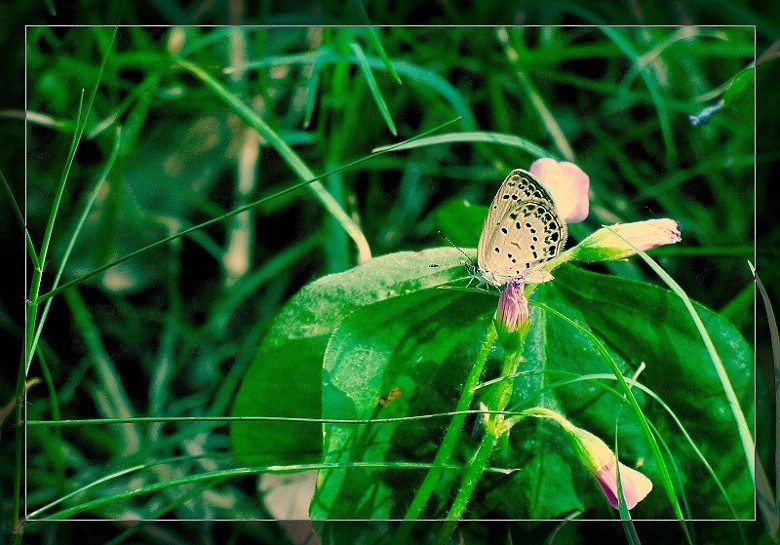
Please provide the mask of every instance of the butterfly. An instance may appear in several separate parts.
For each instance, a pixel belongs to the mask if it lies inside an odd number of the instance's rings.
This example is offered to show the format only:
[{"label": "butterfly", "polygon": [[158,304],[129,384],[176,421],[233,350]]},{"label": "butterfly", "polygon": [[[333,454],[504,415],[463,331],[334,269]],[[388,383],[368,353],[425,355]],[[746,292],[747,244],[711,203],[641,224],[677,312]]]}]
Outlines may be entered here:
[{"label": "butterfly", "polygon": [[511,281],[521,281],[527,283],[543,283],[552,279],[552,275],[541,268],[544,263],[557,256],[563,250],[567,237],[566,224],[558,215],[552,196],[546,188],[527,171],[518,169],[511,171],[498,190],[490,206],[478,244],[477,265],[471,269],[480,280],[499,288]]}]

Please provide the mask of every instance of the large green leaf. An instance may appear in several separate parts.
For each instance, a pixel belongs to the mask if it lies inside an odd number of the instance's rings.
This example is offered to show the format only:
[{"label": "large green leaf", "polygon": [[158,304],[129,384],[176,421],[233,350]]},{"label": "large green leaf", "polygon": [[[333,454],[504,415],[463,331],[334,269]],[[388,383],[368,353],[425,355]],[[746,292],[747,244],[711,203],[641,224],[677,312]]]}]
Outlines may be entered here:
[{"label": "large green leaf", "polygon": [[[579,310],[593,332],[635,368],[644,363],[646,368],[639,377],[640,382],[655,392],[673,410],[728,490],[738,517],[752,518],[754,488],[742,450],[735,420],[712,362],[699,333],[681,300],[671,291],[648,284],[592,273],[565,266],[556,272],[556,282],[541,287],[551,306],[562,308],[561,301]],[[691,503],[691,516],[695,518],[731,518],[735,515],[730,511],[716,485],[667,414],[657,403],[650,403],[644,413],[656,426],[660,435],[670,446],[686,482],[684,487]],[[714,312],[698,304],[694,304],[724,364],[748,421],[753,421],[753,351],[734,326]],[[626,442],[625,447],[630,457],[645,460],[651,464],[647,447],[635,442]],[[571,329],[559,324],[556,342],[562,345],[570,342]],[[648,504],[652,505],[662,494],[656,493]]]},{"label": "large green leaf", "polygon": [[[324,366],[323,409],[325,417],[367,420],[365,425],[325,424],[325,455],[328,462],[347,466],[353,462],[376,463],[377,468],[350,468],[324,471],[311,510],[313,517],[348,518],[400,518],[424,476],[424,468],[381,468],[382,462],[431,463],[435,455],[459,393],[492,318],[497,297],[480,294],[431,290],[367,306],[347,317],[333,335],[326,354]],[[536,513],[540,516],[561,515],[582,508],[569,479],[556,479],[561,472],[571,473],[571,454],[560,446],[563,439],[559,433],[527,433],[528,429],[541,429],[546,426],[533,421],[522,434],[513,434],[524,446],[507,449],[494,466],[525,469],[509,474],[485,474],[485,484],[477,494],[486,496],[472,503],[471,517],[487,516],[512,517],[525,515],[528,504],[548,506]],[[425,517],[440,518],[445,514],[452,491],[476,447],[481,434],[478,421],[472,420],[450,462],[456,466],[445,474],[439,484],[438,496],[430,502]],[[387,422],[370,422],[377,418],[442,414],[434,419]],[[497,345],[487,366],[494,374],[502,350]],[[393,388],[401,394],[388,405],[378,402]],[[505,487],[514,490],[516,494],[494,494]],[[530,454],[548,451],[547,457]],[[529,474],[534,486],[526,486]]]},{"label": "large green leaf", "polygon": [[[339,469],[323,471],[311,510],[314,518],[400,518],[425,475],[424,468],[381,468],[383,462],[431,463],[450,418],[444,415],[454,407],[470,367],[490,325],[497,298],[486,294],[428,290],[362,307],[343,320],[333,334],[325,355],[323,374],[323,414],[324,418],[364,420],[366,425],[325,424],[325,462],[342,465]],[[575,490],[585,476],[573,474],[578,465],[561,430],[546,423],[527,422],[511,434],[510,442],[496,454],[492,466],[520,470],[507,474],[486,473],[467,517],[516,518],[557,518],[584,508]],[[534,309],[532,334],[525,348],[525,370],[532,373],[516,381],[514,397],[518,405],[528,400],[561,409],[554,391],[544,389],[557,377],[550,358],[544,314]],[[425,518],[443,518],[461,474],[457,467],[465,467],[477,446],[481,433],[477,420],[471,422],[450,462],[456,467],[443,475],[437,496],[429,502]],[[584,400],[598,400],[603,390],[582,384],[572,386]],[[436,419],[395,422],[371,422],[377,418],[442,414]],[[488,378],[495,377],[502,352],[497,344],[487,367]],[[386,407],[379,402],[394,388],[402,394]],[[355,462],[375,464],[372,468],[349,468]],[[571,368],[570,360],[564,359],[563,368]]]},{"label": "large green leaf", "polygon": [[[465,274],[464,268],[457,262],[464,260],[462,255],[451,247],[417,252],[398,253],[373,259],[362,265],[343,273],[326,276],[305,287],[289,301],[272,325],[244,377],[232,409],[232,415],[238,417],[278,417],[321,418],[322,363],[328,339],[343,318],[358,308],[382,300],[445,284]],[[322,428],[320,423],[245,421],[231,423],[231,441],[235,452],[245,464],[287,464],[320,461],[322,449]]]},{"label": "large green leaf", "polygon": [[[355,312],[343,321],[332,337],[325,355],[323,374],[323,417],[361,419],[368,423],[361,425],[325,424],[325,461],[347,465],[351,461],[429,463],[433,460],[449,418],[373,423],[372,419],[412,415],[445,413],[454,407],[459,391],[490,324],[491,310],[495,305],[495,296],[433,289],[368,305]],[[424,469],[355,469],[324,471],[311,511],[314,517],[345,518],[401,518],[402,510],[424,476]],[[384,401],[391,390],[399,394],[389,403]]]},{"label": "large green leaf", "polygon": [[[701,338],[679,298],[667,290],[651,285],[588,272],[569,266],[556,271],[557,280],[539,287],[533,298],[565,315],[603,343],[623,374],[629,376],[643,361],[647,367],[639,379],[672,408],[724,484],[739,517],[752,515],[752,488],[733,419]],[[495,297],[430,290],[363,307],[344,320],[333,334],[324,361],[323,416],[370,420],[380,417],[444,413],[454,407],[464,377],[495,306]],[[561,382],[586,375],[611,373],[611,368],[596,349],[589,335],[551,314],[535,308],[521,376],[515,381],[513,409],[541,404],[558,410],[613,445],[616,424],[621,460],[638,463],[657,485],[654,493],[634,510],[637,517],[674,516],[661,484],[660,472],[636,417],[618,395],[608,392],[600,383],[617,390],[614,381],[581,380],[562,386]],[[491,460],[491,466],[518,469],[509,475],[486,473],[466,516],[471,517],[512,518],[555,518],[584,509],[590,517],[614,516],[595,481],[580,467],[560,429],[550,423],[524,422],[516,427]],[[312,506],[312,516],[339,518],[399,518],[424,475],[418,468],[360,468],[325,470]],[[335,464],[411,462],[432,462],[446,419],[367,423],[361,426],[326,424],[325,460]],[[713,480],[664,409],[637,390],[641,408],[674,454],[665,464],[681,471],[692,518],[734,517]],[[696,305],[749,413],[752,397],[749,347],[732,326],[707,309]],[[458,471],[448,472],[424,516],[441,518],[458,482]],[[463,466],[475,449],[479,427],[466,430],[451,463]],[[395,387],[403,394],[386,408],[377,402]],[[488,373],[495,374],[497,365],[488,365]],[[498,345],[493,359],[501,358]]]},{"label": "large green leaf", "polygon": [[[243,383],[234,407],[234,415],[285,416],[363,420],[359,423],[327,423],[324,428],[319,423],[235,422],[232,428],[233,447],[246,463],[288,463],[323,460],[342,467],[322,471],[310,513],[319,518],[401,518],[426,471],[421,465],[432,462],[456,402],[464,380],[490,324],[497,300],[495,293],[435,289],[465,276],[462,266],[429,267],[458,260],[458,250],[440,249],[383,256],[355,269],[321,279],[295,295],[274,323]],[[668,289],[564,266],[556,270],[554,281],[537,287],[532,297],[531,328],[509,410],[541,405],[557,410],[618,448],[622,462],[640,467],[656,484],[654,492],[632,512],[637,518],[674,517],[654,456],[638,420],[611,376],[612,369],[593,341],[602,343],[622,374],[630,377],[643,362],[645,367],[638,380],[672,409],[725,487],[734,512],[679,428],[661,405],[637,387],[633,389],[642,411],[671,453],[665,460],[688,516],[702,518],[752,517],[752,487],[734,420],[702,339],[680,299]],[[596,482],[582,468],[557,424],[527,419],[516,426],[491,457],[490,468],[513,470],[509,473],[485,472],[465,515],[471,518],[555,518],[585,510],[585,517],[614,517],[616,513],[606,502]],[[727,370],[747,415],[752,413],[752,358],[749,345],[728,322],[700,305],[695,305]],[[427,517],[442,517],[457,489],[462,467],[467,464],[481,436],[479,419],[468,419],[458,446],[423,515]],[[497,343],[490,355],[483,380],[495,379],[503,352]],[[435,415],[426,419],[381,421],[377,418]],[[545,305],[568,318],[579,328],[545,309]],[[476,401],[488,391],[480,388]]]}]

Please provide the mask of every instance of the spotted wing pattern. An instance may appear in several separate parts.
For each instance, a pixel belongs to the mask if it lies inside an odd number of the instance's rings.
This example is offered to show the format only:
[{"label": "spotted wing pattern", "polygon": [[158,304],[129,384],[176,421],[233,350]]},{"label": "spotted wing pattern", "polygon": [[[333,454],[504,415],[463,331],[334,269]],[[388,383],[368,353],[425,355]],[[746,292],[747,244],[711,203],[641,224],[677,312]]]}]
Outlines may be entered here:
[{"label": "spotted wing pattern", "polygon": [[478,248],[478,263],[479,271],[484,280],[498,287],[517,277],[523,277],[526,282],[541,282],[551,279],[550,274],[537,269],[540,265],[558,255],[563,248],[567,237],[566,225],[558,216],[551,195],[530,173],[519,169],[511,172],[503,182],[492,202],[481,235]]}]

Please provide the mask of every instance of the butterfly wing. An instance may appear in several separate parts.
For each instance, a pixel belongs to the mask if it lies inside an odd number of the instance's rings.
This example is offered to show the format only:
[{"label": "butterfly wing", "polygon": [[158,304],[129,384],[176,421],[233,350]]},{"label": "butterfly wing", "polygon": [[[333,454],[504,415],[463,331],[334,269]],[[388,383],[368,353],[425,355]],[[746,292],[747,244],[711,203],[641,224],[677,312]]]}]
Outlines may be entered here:
[{"label": "butterfly wing", "polygon": [[541,282],[551,279],[550,275],[535,270],[539,265],[558,255],[563,248],[567,237],[566,224],[558,217],[552,198],[547,190],[528,172],[518,169],[512,171],[503,182],[491,204],[478,245],[478,263],[483,279],[497,287],[518,276],[524,276],[528,282]]}]

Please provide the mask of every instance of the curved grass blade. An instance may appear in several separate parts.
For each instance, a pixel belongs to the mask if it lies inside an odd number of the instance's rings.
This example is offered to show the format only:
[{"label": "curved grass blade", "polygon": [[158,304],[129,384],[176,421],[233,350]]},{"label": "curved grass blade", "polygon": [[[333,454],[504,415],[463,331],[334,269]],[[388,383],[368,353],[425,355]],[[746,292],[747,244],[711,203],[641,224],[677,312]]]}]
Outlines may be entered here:
[{"label": "curved grass blade", "polygon": [[266,140],[279,154],[297,175],[308,184],[311,190],[329,213],[336,219],[345,231],[356,244],[358,253],[358,261],[363,262],[371,258],[371,251],[367,240],[361,229],[317,179],[312,171],[286,142],[252,109],[231,92],[222,84],[199,66],[187,60],[177,59],[175,63],[195,76],[233,111],[240,119],[259,132]]},{"label": "curved grass blade", "polygon": [[[649,424],[624,376],[602,342],[594,336],[589,336],[591,341],[606,363],[612,368],[614,376],[617,380],[629,404],[641,427],[656,460],[660,471],[663,484],[675,514],[681,523],[687,538],[691,542],[691,537],[684,523],[684,517],[672,483],[669,471],[657,441],[650,428]],[[579,324],[557,310],[540,302],[532,300],[528,303],[543,309],[548,313],[557,317],[573,327],[580,329]]]},{"label": "curved grass blade", "polygon": [[211,219],[154,242],[93,270],[52,290],[38,297],[35,302],[40,303],[60,293],[66,289],[98,274],[106,270],[153,248],[177,239],[196,231],[229,218],[264,203],[301,188],[313,182],[354,166],[370,159],[374,158],[378,155],[392,151],[401,146],[417,139],[422,138],[460,120],[460,118],[455,118],[404,142],[387,147],[382,150],[348,163],[330,171],[313,177],[309,180],[304,181],[249,203],[220,216]]},{"label": "curved grass blade", "polygon": [[[512,135],[499,133],[479,131],[481,132],[464,132],[444,134],[425,138],[421,138],[398,145],[393,146],[393,150],[401,150],[440,144],[446,144],[458,142],[482,142],[505,145],[517,148],[523,150],[536,157],[556,157],[554,154],[526,139]],[[390,146],[382,146],[373,149],[372,152],[380,152],[389,151]]]},{"label": "curved grass blade", "polygon": [[[776,537],[780,526],[780,503],[777,499],[776,493],[780,490],[780,474],[776,474],[775,494],[772,492],[768,477],[763,466],[759,461],[756,477],[756,486],[759,497],[757,503],[769,535]],[[775,402],[775,411],[780,405],[780,385],[777,381],[780,376],[780,336],[777,323],[771,302],[768,294],[753,266],[749,263],[755,279],[758,289],[763,301],[769,327],[775,382],[774,386]],[[780,467],[780,427],[775,426],[775,467]]]},{"label": "curved grass blade", "polygon": [[374,28],[371,23],[362,1],[360,0],[353,0],[354,3],[358,12],[358,15],[365,25],[365,29],[368,36],[369,41],[384,64],[385,67],[398,84],[403,84],[398,74],[384,49],[384,48]]},{"label": "curved grass blade", "polygon": [[[295,472],[349,467],[364,468],[429,469],[433,465],[429,463],[392,462],[359,462],[332,464],[322,463],[294,464],[278,466],[250,466],[230,469],[216,470],[181,478],[168,480],[147,485],[120,493],[105,496],[94,500],[86,501],[48,515],[43,515],[46,511],[72,497],[98,485],[129,473],[145,469],[154,465],[159,465],[160,461],[129,467],[96,480],[28,514],[27,520],[60,520],[69,518],[79,513],[136,497],[181,486],[186,486],[211,481],[223,480],[235,477],[250,476],[266,472]],[[487,472],[504,474],[511,473],[515,469],[495,468],[486,468]],[[460,464],[446,464],[444,468],[453,471],[464,471],[464,466]],[[180,460],[191,460],[193,456],[182,456]]]},{"label": "curved grass blade", "polygon": [[755,479],[755,460],[754,456],[755,446],[748,424],[742,411],[735,392],[726,372],[725,367],[702,321],[684,290],[650,257],[643,251],[636,248],[638,254],[656,273],[672,291],[680,297],[696,327],[709,354],[714,368],[724,389],[729,406],[736,422],[747,464],[752,479]]},{"label": "curved grass blade", "polygon": [[388,127],[393,135],[397,137],[397,130],[392,118],[389,110],[371,70],[367,58],[357,42],[352,42],[350,46],[358,62],[359,67],[363,73],[371,93]]}]

